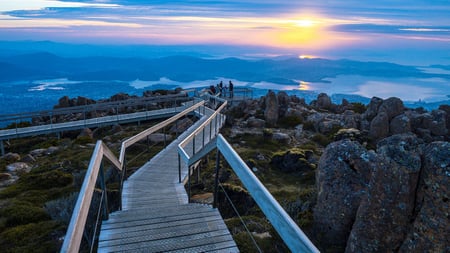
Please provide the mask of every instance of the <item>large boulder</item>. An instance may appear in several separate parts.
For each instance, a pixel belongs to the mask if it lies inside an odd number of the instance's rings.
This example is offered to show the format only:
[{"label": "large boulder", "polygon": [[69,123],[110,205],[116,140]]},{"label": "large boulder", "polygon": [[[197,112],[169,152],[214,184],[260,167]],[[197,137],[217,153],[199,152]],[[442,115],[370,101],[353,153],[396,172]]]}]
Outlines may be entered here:
[{"label": "large boulder", "polygon": [[253,117],[250,117],[247,121],[247,126],[253,128],[253,127],[256,128],[263,128],[265,126],[265,122],[264,120]]},{"label": "large boulder", "polygon": [[278,102],[279,106],[279,116],[282,117],[285,115],[287,110],[288,110],[290,99],[289,95],[285,92],[283,91],[279,91],[277,95]]},{"label": "large boulder", "polygon": [[421,181],[418,188],[418,192],[416,198],[418,214],[402,245],[401,246],[399,252],[450,252],[450,247],[449,234],[450,236],[449,215],[450,206],[449,202],[450,170],[450,142],[435,142],[426,146],[423,153],[424,155]]},{"label": "large boulder", "polygon": [[411,127],[410,120],[404,113],[393,118],[390,123],[390,134],[398,134],[407,133],[411,132]]},{"label": "large boulder", "polygon": [[408,225],[413,216],[416,189],[420,174],[421,164],[421,160],[420,139],[411,134],[404,134],[402,135],[395,135],[380,141],[377,146],[378,158],[373,164],[376,168],[373,172],[370,181],[367,193],[362,197],[350,235],[347,242],[346,252],[396,252],[400,247],[408,231]]},{"label": "large boulder", "polygon": [[431,113],[432,117],[432,121],[427,122],[428,124],[427,128],[430,130],[433,135],[438,136],[442,136],[447,135],[448,132],[446,124],[446,118],[447,114],[445,111],[441,110],[433,110]]},{"label": "large boulder", "polygon": [[10,162],[15,162],[20,160],[21,158],[19,154],[15,153],[12,153],[10,152],[6,154],[2,157],[5,161]]},{"label": "large boulder", "polygon": [[332,102],[330,97],[325,93],[320,93],[317,98],[315,105],[317,107],[321,109],[325,109],[328,110],[332,108]]},{"label": "large boulder", "polygon": [[378,140],[388,136],[389,134],[390,127],[389,122],[389,115],[385,112],[379,112],[373,119],[370,124],[369,133],[369,137],[374,140]]},{"label": "large boulder", "polygon": [[374,169],[373,165],[377,159],[376,154],[372,151],[367,151],[362,145],[357,142],[347,140],[343,140],[329,144],[319,160],[318,168],[316,174],[316,180],[318,192],[317,204],[314,210],[314,228],[324,246],[340,249],[341,252],[345,248],[347,239],[350,232],[361,200],[365,195],[372,170]]},{"label": "large boulder", "polygon": [[272,91],[269,91],[266,96],[265,99],[265,108],[264,115],[266,122],[270,125],[274,125],[277,123],[279,116],[279,110],[278,99],[276,93]]},{"label": "large boulder", "polygon": [[359,122],[361,121],[360,116],[360,115],[351,110],[347,110],[342,113],[343,118],[343,124],[342,124],[344,128],[358,128],[359,126]]},{"label": "large boulder", "polygon": [[23,162],[15,162],[17,163],[10,164],[6,166],[6,170],[11,173],[17,174],[20,173],[26,173],[30,172],[31,168],[32,167],[28,164]]},{"label": "large boulder", "polygon": [[379,108],[378,113],[383,112],[385,112],[390,120],[395,117],[403,113],[405,109],[403,103],[404,102],[400,99],[395,97],[391,97],[383,101],[383,102]]},{"label": "large boulder", "polygon": [[97,102],[95,100],[80,96],[78,96],[76,100],[76,105],[79,106],[94,104]]},{"label": "large boulder", "polygon": [[290,144],[291,140],[291,138],[288,134],[279,132],[276,132],[272,134],[272,139],[282,144]]},{"label": "large boulder", "polygon": [[378,113],[379,108],[383,102],[383,99],[377,97],[373,97],[370,102],[368,106],[366,111],[362,114],[363,118],[370,122]]}]

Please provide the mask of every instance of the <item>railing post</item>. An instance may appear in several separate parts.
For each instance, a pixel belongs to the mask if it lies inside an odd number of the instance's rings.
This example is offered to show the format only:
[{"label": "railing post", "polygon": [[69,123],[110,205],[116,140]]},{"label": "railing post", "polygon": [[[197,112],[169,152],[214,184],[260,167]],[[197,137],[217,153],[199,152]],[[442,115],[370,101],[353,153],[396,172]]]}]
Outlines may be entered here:
[{"label": "railing post", "polygon": [[212,137],[212,121],[210,121],[210,125],[209,129],[210,128],[209,138],[211,141]]},{"label": "railing post", "polygon": [[217,147],[216,160],[215,176],[214,189],[214,193],[213,208],[217,208],[218,196],[218,187],[219,179],[220,161],[220,152],[218,148]]},{"label": "railing post", "polygon": [[215,134],[216,136],[218,132],[217,127],[217,116],[216,114],[215,121]]},{"label": "railing post", "polygon": [[205,128],[203,128],[202,131],[202,149],[205,145]]},{"label": "railing post", "polygon": [[194,133],[193,144],[193,154],[194,156],[196,151],[195,150],[195,139],[196,135]]},{"label": "railing post", "polygon": [[100,177],[100,185],[104,193],[103,196],[103,218],[104,220],[108,220],[109,218],[108,206],[107,195],[107,191],[106,186],[104,173],[103,168],[103,162],[102,162],[99,169]]},{"label": "railing post", "polygon": [[123,184],[126,178],[127,164],[125,156],[124,159],[122,169],[122,173],[119,193],[120,195],[120,210],[123,210],[122,196],[123,188]]},{"label": "railing post", "polygon": [[179,152],[178,154],[178,171],[179,183],[181,183],[181,158]]},{"label": "railing post", "polygon": [[190,178],[191,171],[191,167],[193,166],[188,166],[188,203],[192,202],[190,201],[191,197],[191,176]]}]

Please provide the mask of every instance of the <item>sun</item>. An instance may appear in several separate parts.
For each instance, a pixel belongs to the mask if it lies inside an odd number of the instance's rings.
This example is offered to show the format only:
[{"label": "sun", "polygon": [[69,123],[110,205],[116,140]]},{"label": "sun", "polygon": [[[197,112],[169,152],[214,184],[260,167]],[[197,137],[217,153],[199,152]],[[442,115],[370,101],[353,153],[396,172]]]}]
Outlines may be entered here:
[{"label": "sun", "polygon": [[316,22],[312,20],[308,19],[301,19],[296,21],[296,25],[300,27],[310,27],[314,26]]}]

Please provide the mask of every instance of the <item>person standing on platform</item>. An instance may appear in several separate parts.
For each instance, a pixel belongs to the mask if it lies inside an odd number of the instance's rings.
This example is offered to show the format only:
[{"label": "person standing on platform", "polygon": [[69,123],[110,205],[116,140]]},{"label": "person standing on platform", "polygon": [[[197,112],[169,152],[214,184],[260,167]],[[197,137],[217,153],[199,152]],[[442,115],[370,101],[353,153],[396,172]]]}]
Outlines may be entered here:
[{"label": "person standing on platform", "polygon": [[218,92],[220,92],[220,97],[223,97],[223,84],[221,80],[218,86]]},{"label": "person standing on platform", "polygon": [[229,82],[229,86],[230,98],[233,98],[234,94],[233,91],[234,93],[234,86],[232,82],[231,83],[231,79]]}]

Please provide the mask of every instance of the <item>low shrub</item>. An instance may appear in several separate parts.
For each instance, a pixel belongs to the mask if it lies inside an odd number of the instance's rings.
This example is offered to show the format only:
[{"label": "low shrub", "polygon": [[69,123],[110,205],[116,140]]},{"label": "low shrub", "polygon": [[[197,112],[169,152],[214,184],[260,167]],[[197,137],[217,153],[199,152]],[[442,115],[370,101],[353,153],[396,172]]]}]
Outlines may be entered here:
[{"label": "low shrub", "polygon": [[3,231],[0,235],[0,247],[4,253],[13,252],[37,252],[35,253],[44,252],[42,253],[51,252],[55,252],[59,251],[61,242],[59,239],[64,235],[64,228],[58,223],[54,221],[42,221],[44,222],[33,223],[22,225]]},{"label": "low shrub", "polygon": [[39,208],[28,202],[20,201],[15,201],[10,205],[1,209],[0,212],[1,216],[6,217],[5,227],[12,227],[26,224],[51,219],[47,214],[43,208]]}]

